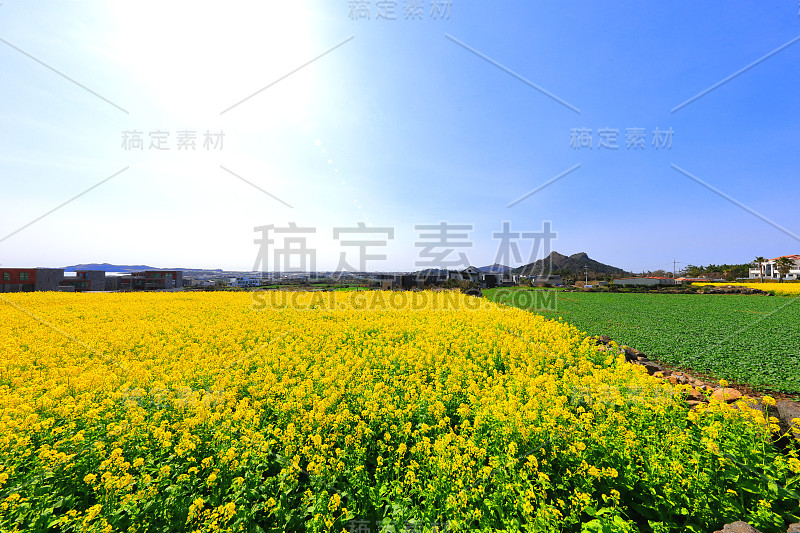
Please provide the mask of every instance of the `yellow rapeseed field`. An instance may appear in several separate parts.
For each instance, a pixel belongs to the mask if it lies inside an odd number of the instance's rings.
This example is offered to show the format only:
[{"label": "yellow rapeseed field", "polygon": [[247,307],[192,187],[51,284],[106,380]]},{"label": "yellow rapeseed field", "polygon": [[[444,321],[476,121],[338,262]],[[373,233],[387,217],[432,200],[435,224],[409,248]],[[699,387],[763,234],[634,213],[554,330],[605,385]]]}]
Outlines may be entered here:
[{"label": "yellow rapeseed field", "polygon": [[606,351],[570,325],[454,292],[376,293],[225,293],[75,294],[39,293],[0,296],[0,531],[376,531],[394,526],[395,530],[574,531],[711,531],[727,521],[746,519],[768,533],[797,517],[800,463],[795,452],[779,454],[769,441],[777,423],[743,404],[738,411],[718,402],[690,411],[683,402],[683,393],[625,362],[616,349]]},{"label": "yellow rapeseed field", "polygon": [[753,283],[693,283],[693,285],[702,286],[710,285],[713,286],[727,286],[729,285],[760,289],[766,291],[773,291],[776,295],[787,296],[800,296],[800,283],[783,283],[769,282],[761,283],[757,282]]}]

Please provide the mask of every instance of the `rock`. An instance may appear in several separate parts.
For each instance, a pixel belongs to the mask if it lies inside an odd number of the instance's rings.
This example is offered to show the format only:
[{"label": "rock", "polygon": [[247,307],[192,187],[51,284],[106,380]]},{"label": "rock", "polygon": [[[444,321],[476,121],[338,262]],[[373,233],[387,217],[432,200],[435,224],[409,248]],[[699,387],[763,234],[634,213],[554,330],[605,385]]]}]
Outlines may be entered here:
[{"label": "rock", "polygon": [[687,378],[683,375],[677,374],[673,374],[669,376],[669,382],[674,385],[680,385],[687,384],[688,382]]},{"label": "rock", "polygon": [[780,419],[789,426],[793,418],[800,418],[800,403],[789,400],[779,400],[776,405]]},{"label": "rock", "polygon": [[660,365],[651,361],[645,361],[640,364],[647,370],[648,374],[652,375],[659,371],[663,373],[666,369]]},{"label": "rock", "polygon": [[699,405],[703,403],[702,401],[698,400],[687,399],[686,402],[691,408],[697,407]]},{"label": "rock", "polygon": [[653,374],[654,377],[661,378],[663,379],[665,376],[663,372],[662,371],[658,371]]},{"label": "rock", "polygon": [[[792,425],[792,419],[796,418],[800,418],[800,403],[789,400],[779,400],[776,405],[778,413],[778,418],[780,419],[781,423],[788,427]],[[800,438],[800,431],[794,431],[795,437]]]},{"label": "rock", "polygon": [[800,522],[796,523],[790,524],[787,530],[787,533],[800,533]]},{"label": "rock", "polygon": [[639,356],[643,355],[641,351],[625,346],[624,350],[626,361],[630,362],[637,361]]},{"label": "rock", "polygon": [[609,336],[605,335],[601,335],[600,337],[599,335],[598,341],[604,344],[607,344],[611,342],[611,338]]},{"label": "rock", "polygon": [[730,388],[721,388],[714,391],[712,398],[729,403],[731,403],[741,398],[742,396],[738,390]]},{"label": "rock", "polygon": [[695,388],[693,388],[687,392],[687,400],[699,401],[702,402],[707,400],[704,394]]},{"label": "rock", "polygon": [[641,355],[637,357],[637,361],[641,361],[641,362],[650,360],[645,356]]},{"label": "rock", "polygon": [[742,521],[738,521],[731,524],[724,525],[723,529],[715,531],[714,533],[762,533],[749,524]]}]

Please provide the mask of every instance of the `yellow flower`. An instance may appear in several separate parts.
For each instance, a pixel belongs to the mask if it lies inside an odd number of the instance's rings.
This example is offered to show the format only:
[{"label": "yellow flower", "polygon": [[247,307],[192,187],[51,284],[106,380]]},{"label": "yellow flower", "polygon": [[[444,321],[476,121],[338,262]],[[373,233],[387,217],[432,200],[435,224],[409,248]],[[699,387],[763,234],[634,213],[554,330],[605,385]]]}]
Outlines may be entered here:
[{"label": "yellow flower", "polygon": [[[114,511],[163,500],[167,488],[190,488],[186,530],[208,531],[232,529],[239,491],[256,482],[245,473],[278,463],[267,483],[308,488],[307,473],[318,487],[335,485],[334,480],[376,476],[391,483],[389,499],[439,500],[459,526],[484,517],[476,510],[500,482],[509,488],[508,508],[519,509],[528,523],[574,519],[587,507],[620,500],[615,477],[640,475],[631,481],[676,501],[678,485],[667,481],[670,473],[703,484],[721,460],[727,469],[732,464],[719,454],[709,467],[706,452],[696,456],[695,434],[716,454],[720,442],[737,459],[758,455],[768,440],[763,423],[777,429],[777,421],[749,416],[714,401],[692,410],[654,384],[643,368],[624,364],[615,343],[603,354],[588,335],[565,322],[543,316],[450,291],[366,292],[262,292],[259,303],[249,292],[75,294],[43,293],[5,295],[0,301],[3,384],[0,388],[0,485],[25,476],[15,465],[80,479],[105,507],[80,510],[54,528],[102,531]],[[353,518],[356,512],[344,510],[339,495],[310,490],[301,494],[303,507],[313,506],[314,529]],[[671,458],[652,472],[642,472],[632,451],[658,444],[670,448]],[[0,501],[0,515],[11,524],[22,512],[19,494]],[[800,479],[800,460],[787,456],[778,471],[788,474],[782,483]],[[691,425],[661,423],[658,443],[645,428],[674,416],[685,416]],[[59,327],[68,337],[33,320],[9,301]],[[277,513],[279,488],[257,511]],[[145,532],[155,526],[144,521],[135,528]],[[589,466],[589,460],[621,468]],[[371,460],[378,463],[377,473],[369,472]],[[28,494],[45,489],[35,482]]]},{"label": "yellow flower", "polygon": [[328,505],[328,508],[330,512],[335,512],[339,507],[341,500],[341,499],[338,493],[334,493],[330,498]]},{"label": "yellow flower", "polygon": [[85,517],[84,518],[84,524],[92,521],[97,517],[100,512],[102,508],[102,504],[96,504],[88,509]]}]

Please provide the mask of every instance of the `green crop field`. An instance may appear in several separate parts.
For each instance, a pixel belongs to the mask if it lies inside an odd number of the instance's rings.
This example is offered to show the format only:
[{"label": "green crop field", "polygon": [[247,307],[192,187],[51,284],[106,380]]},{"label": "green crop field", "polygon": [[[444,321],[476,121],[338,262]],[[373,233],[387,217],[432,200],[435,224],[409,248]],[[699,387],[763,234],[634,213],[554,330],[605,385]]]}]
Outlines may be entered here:
[{"label": "green crop field", "polygon": [[493,289],[484,291],[487,298],[519,307],[556,319],[560,317],[591,335],[607,335],[621,344],[629,345],[666,364],[689,369],[765,389],[789,393],[800,393],[800,298],[733,295],[687,295],[586,293],[582,292],[554,293],[548,298],[523,296],[522,291]]}]

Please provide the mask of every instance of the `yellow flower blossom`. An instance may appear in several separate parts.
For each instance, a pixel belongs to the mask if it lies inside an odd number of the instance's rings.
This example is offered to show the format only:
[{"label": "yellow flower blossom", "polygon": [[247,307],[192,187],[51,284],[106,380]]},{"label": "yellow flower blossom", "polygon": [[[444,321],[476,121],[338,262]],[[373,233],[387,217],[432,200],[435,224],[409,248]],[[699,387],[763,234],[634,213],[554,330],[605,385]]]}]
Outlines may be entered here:
[{"label": "yellow flower blossom", "polygon": [[[735,463],[720,453],[719,444],[741,464],[758,464],[774,450],[764,424],[777,428],[776,422],[717,401],[690,410],[672,387],[656,385],[642,368],[625,363],[616,346],[602,352],[591,337],[568,324],[452,291],[366,292],[215,292],[99,294],[31,293],[0,297],[0,483],[5,491],[20,490],[0,500],[0,528],[9,530],[69,497],[71,485],[42,480],[82,479],[93,500],[80,497],[74,509],[58,511],[56,530],[121,530],[118,510],[139,508],[158,501],[158,513],[145,514],[129,531],[164,529],[164,517],[187,512],[174,501],[189,502],[186,531],[247,530],[255,512],[271,531],[291,528],[285,521],[296,505],[308,515],[308,530],[332,530],[359,518],[357,508],[392,512],[396,503],[412,516],[436,510],[456,527],[490,530],[508,526],[496,517],[517,516],[545,531],[582,521],[588,508],[627,507],[630,485],[655,492],[668,503],[680,506],[687,487],[710,496],[696,505],[719,506],[727,496],[708,484]],[[800,479],[800,459],[783,457],[761,475],[795,487]],[[754,511],[769,524],[771,509],[762,504]],[[767,493],[759,495],[780,509],[787,503]],[[347,508],[336,490],[347,490]],[[697,516],[709,515],[709,508],[697,508]],[[31,319],[32,314],[59,329]]]}]

